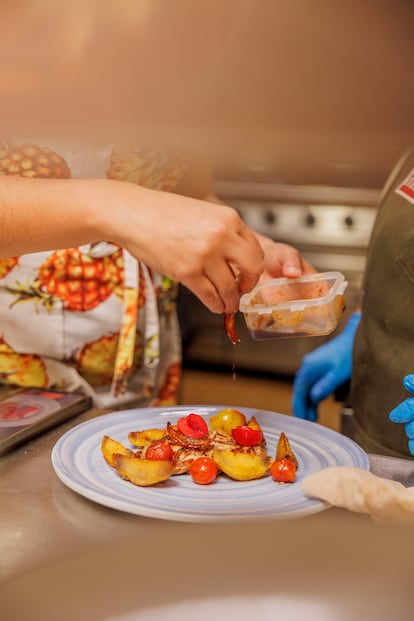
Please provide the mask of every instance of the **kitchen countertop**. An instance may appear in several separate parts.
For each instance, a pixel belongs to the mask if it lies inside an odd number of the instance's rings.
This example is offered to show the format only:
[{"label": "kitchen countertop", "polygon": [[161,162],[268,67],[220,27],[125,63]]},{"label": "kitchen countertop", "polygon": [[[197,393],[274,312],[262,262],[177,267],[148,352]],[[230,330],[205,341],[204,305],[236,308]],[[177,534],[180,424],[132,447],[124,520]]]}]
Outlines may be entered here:
[{"label": "kitchen countertop", "polygon": [[[124,561],[130,569],[131,555],[137,559],[134,566],[137,571],[142,564],[141,553],[146,551],[146,564],[151,554],[164,556],[159,546],[170,547],[174,558],[172,567],[181,577],[188,576],[188,562],[180,567],[179,559],[183,552],[194,556],[199,566],[202,553],[206,564],[209,554],[207,542],[223,557],[222,551],[228,550],[234,556],[250,540],[253,532],[259,547],[282,555],[276,563],[295,560],[304,567],[311,563],[318,565],[339,541],[338,558],[344,555],[349,559],[349,550],[344,543],[351,538],[353,542],[360,540],[373,554],[363,557],[361,568],[378,550],[378,538],[384,551],[399,557],[399,553],[392,538],[397,537],[399,546],[404,541],[403,530],[393,530],[388,546],[381,528],[372,525],[369,517],[334,508],[300,519],[278,522],[267,520],[258,527],[257,523],[232,524],[194,524],[152,519],[124,513],[95,504],[72,491],[62,484],[53,471],[50,458],[51,450],[55,443],[66,430],[81,422],[102,414],[102,410],[92,409],[51,430],[0,458],[1,529],[0,536],[0,584],[4,585],[6,593],[12,593],[27,576],[41,575],[56,563],[76,563],[86,556],[95,567],[99,554],[106,550],[116,557],[116,565],[122,571]],[[394,472],[406,480],[412,480],[414,462],[373,456],[371,464],[379,474],[385,466],[388,477],[392,473],[394,463],[398,465]],[[197,553],[197,541],[203,542],[201,553]],[[22,621],[25,617],[21,610],[17,619]],[[63,613],[53,619],[66,619]],[[301,540],[302,552],[295,545]],[[111,574],[113,580],[120,580],[112,575],[113,569],[104,576]],[[282,538],[277,538],[277,533],[284,533]],[[12,621],[13,616],[6,616],[8,621]],[[43,610],[42,615],[45,621],[47,616]]]}]

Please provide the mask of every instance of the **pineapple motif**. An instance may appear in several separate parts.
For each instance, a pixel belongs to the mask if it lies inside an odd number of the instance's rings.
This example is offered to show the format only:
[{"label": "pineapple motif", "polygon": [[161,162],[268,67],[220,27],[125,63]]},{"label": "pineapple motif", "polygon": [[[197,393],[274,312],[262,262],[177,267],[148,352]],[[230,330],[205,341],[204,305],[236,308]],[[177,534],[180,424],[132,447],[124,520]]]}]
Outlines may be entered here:
[{"label": "pineapple motif", "polygon": [[8,143],[3,139],[0,143],[0,174],[30,178],[56,178],[63,179],[71,177],[70,170],[65,160],[55,152],[47,147],[43,147],[28,143],[16,145]]},{"label": "pineapple motif", "polygon": [[157,399],[153,401],[151,405],[156,406],[161,406],[176,405],[178,402],[178,392],[181,374],[181,361],[177,361],[169,366],[164,383],[158,395]]},{"label": "pineapple motif", "polygon": [[99,258],[95,258],[81,252],[76,248],[57,251],[51,254],[39,268],[37,280],[27,286],[17,283],[15,288],[6,287],[7,291],[16,296],[15,303],[31,300],[40,301],[47,310],[52,309],[57,299],[62,300],[65,310],[81,312],[91,310],[106,300],[113,293],[122,296],[122,287],[124,279],[124,265],[122,253],[122,249],[118,249],[112,255]]},{"label": "pineapple motif", "polygon": [[12,258],[8,258],[0,259],[0,279],[4,278],[18,263],[18,257],[10,257]]},{"label": "pineapple motif", "polygon": [[12,384],[22,386],[40,387],[42,388],[48,386],[48,377],[46,371],[45,364],[39,356],[31,354],[17,354],[0,336],[0,381],[5,384]]},{"label": "pineapple motif", "polygon": [[65,309],[75,311],[84,311],[93,309],[108,298],[119,285],[123,284],[123,263],[122,250],[118,249],[114,254],[100,258],[93,258],[86,254],[81,253],[78,248],[57,251],[48,258],[39,269],[38,277],[39,281],[39,287],[42,291],[46,291],[52,296],[63,300]]},{"label": "pineapple motif", "polygon": [[[75,355],[74,363],[79,373],[92,385],[109,385],[113,377],[115,360],[118,346],[119,336],[119,332],[111,335],[107,335],[93,342],[85,344],[79,352]],[[138,333],[136,334],[133,370],[139,369],[142,363],[142,341]]]},{"label": "pineapple motif", "polygon": [[172,156],[164,149],[156,147],[149,149],[142,149],[135,147],[123,150],[115,147],[112,152],[110,164],[107,174],[107,178],[131,182],[145,187],[151,189],[166,191],[172,191],[176,186],[185,168],[185,162],[183,157],[176,157]]}]

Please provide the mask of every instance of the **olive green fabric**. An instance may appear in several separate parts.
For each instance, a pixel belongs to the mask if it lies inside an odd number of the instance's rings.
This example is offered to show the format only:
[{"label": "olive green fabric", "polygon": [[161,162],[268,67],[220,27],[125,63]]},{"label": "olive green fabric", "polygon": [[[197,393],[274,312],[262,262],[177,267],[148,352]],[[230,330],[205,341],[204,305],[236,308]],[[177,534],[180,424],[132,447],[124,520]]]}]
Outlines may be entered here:
[{"label": "olive green fabric", "polygon": [[402,383],[404,376],[414,372],[414,204],[396,193],[398,187],[414,167],[414,151],[410,151],[399,163],[385,186],[369,246],[362,299],[362,318],[355,337],[351,394],[352,405],[354,409],[355,439],[366,451],[402,457],[412,457],[408,450],[408,441],[403,425],[390,422],[388,416],[391,410],[409,396]]}]

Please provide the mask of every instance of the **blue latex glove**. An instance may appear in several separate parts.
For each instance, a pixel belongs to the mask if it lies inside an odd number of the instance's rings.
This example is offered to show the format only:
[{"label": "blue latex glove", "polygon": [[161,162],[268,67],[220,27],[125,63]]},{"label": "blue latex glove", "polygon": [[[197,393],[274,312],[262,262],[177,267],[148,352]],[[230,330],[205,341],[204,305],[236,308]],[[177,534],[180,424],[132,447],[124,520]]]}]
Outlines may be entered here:
[{"label": "blue latex glove", "polygon": [[[392,422],[405,424],[405,431],[408,438],[408,444],[409,452],[414,456],[414,398],[408,398],[402,402],[390,412],[389,417]],[[414,394],[414,375],[412,374],[405,376],[403,383],[405,388],[409,393]]]},{"label": "blue latex glove", "polygon": [[360,321],[361,313],[356,311],[350,318],[342,333],[303,357],[302,364],[295,377],[293,387],[293,414],[298,417],[313,421],[317,420],[317,410],[319,402],[326,398],[345,382],[351,378],[352,366],[352,353],[355,333]]}]

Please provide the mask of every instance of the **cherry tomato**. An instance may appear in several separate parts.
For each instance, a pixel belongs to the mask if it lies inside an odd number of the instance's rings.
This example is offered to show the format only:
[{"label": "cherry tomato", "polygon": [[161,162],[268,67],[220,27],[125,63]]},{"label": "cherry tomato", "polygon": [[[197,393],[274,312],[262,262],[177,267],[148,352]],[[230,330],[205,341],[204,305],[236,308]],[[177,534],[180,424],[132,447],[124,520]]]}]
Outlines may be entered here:
[{"label": "cherry tomato", "polygon": [[206,437],[208,434],[208,428],[207,424],[203,418],[199,415],[191,412],[188,416],[180,418],[177,423],[178,429],[181,433],[189,437],[194,438],[200,439]]},{"label": "cherry tomato", "polygon": [[259,429],[254,429],[248,425],[244,425],[232,429],[232,436],[235,441],[239,444],[243,446],[253,446],[258,445],[262,441],[263,435],[262,431]]},{"label": "cherry tomato", "polygon": [[211,458],[207,457],[199,457],[193,461],[190,467],[190,474],[194,482],[201,485],[207,485],[212,483],[216,479],[218,472],[218,468],[215,462]]},{"label": "cherry tomato", "polygon": [[286,458],[282,458],[275,461],[271,466],[270,473],[273,479],[278,482],[291,483],[295,480],[296,474],[296,464],[290,459]]},{"label": "cherry tomato", "polygon": [[172,448],[169,443],[164,440],[159,440],[151,443],[147,448],[145,454],[145,458],[149,460],[165,460],[169,461],[173,459],[174,453]]}]

